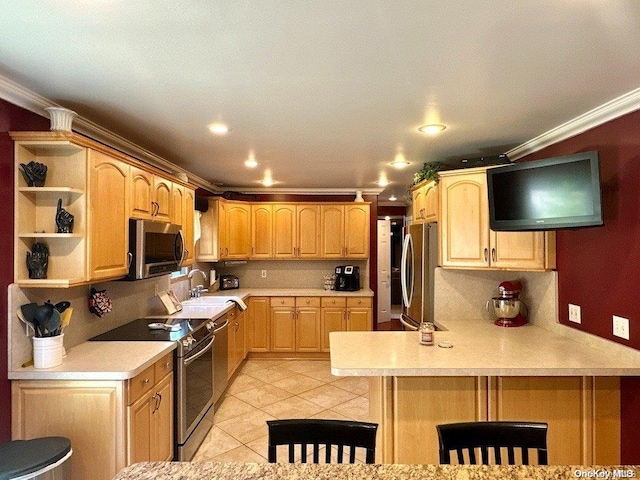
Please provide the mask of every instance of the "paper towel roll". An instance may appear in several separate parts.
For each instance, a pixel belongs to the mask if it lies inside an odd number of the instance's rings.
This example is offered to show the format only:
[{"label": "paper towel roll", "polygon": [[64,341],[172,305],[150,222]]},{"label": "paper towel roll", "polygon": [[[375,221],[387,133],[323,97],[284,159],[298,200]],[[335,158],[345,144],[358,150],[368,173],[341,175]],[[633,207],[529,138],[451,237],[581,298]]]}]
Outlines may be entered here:
[{"label": "paper towel roll", "polygon": [[210,286],[213,286],[214,282],[215,284],[216,277],[216,273],[215,269],[211,269],[210,272],[210,277],[209,275],[210,282]]}]

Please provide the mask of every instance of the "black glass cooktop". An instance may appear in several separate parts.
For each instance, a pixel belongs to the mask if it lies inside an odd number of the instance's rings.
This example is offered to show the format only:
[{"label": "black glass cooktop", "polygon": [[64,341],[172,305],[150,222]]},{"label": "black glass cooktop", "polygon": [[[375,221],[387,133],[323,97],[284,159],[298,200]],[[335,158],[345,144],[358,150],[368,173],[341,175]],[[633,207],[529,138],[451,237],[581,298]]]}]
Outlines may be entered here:
[{"label": "black glass cooktop", "polygon": [[149,323],[162,323],[166,319],[157,319],[144,318],[138,319],[97,336],[89,339],[91,341],[176,341],[198,330],[201,325],[208,321],[205,319],[181,319],[172,321],[173,324],[180,325],[180,330],[176,331],[157,330],[148,328]]}]

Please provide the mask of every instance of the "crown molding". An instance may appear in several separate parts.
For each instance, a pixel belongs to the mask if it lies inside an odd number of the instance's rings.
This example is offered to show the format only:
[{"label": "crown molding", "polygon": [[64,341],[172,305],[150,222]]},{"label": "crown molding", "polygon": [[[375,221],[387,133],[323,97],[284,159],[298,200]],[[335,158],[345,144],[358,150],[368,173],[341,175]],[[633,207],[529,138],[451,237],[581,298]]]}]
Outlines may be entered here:
[{"label": "crown molding", "polygon": [[225,190],[243,193],[266,194],[287,194],[310,195],[355,195],[358,190],[364,195],[378,195],[385,189],[381,188],[305,188],[263,187],[253,187],[229,186],[223,189],[219,185],[217,190]]},{"label": "crown molding", "polygon": [[572,137],[624,115],[640,109],[640,87],[612,100],[581,115],[530,140],[510,150],[506,153],[510,160],[513,161],[540,150],[546,147],[567,139]]},{"label": "crown molding", "polygon": [[[219,191],[217,187],[208,181],[145,149],[119,135],[114,133],[79,115],[73,119],[73,130],[94,140],[154,166],[171,174],[184,173],[188,176],[190,183],[215,193]],[[48,119],[49,115],[44,108],[51,107],[63,107],[5,77],[0,74],[0,97],[8,102],[37,114]]]}]

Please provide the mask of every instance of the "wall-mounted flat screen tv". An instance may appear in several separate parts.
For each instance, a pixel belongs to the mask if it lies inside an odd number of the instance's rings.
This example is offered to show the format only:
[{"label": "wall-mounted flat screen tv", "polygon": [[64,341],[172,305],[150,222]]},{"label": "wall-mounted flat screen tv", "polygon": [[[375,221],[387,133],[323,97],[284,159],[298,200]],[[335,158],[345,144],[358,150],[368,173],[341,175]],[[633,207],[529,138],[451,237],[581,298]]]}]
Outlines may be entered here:
[{"label": "wall-mounted flat screen tv", "polygon": [[490,228],[495,231],[525,231],[598,226],[603,224],[598,154],[595,150],[572,155],[545,159],[491,168],[487,169],[488,195],[490,215]]}]

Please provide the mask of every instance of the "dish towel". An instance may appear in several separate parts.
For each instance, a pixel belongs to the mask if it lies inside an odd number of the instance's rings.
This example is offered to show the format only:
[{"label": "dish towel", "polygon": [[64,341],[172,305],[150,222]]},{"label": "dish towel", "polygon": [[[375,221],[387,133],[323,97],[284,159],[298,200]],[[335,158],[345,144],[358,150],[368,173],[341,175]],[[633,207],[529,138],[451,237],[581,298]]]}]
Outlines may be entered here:
[{"label": "dish towel", "polygon": [[194,244],[198,241],[201,236],[201,212],[199,211],[195,211],[194,220]]}]

